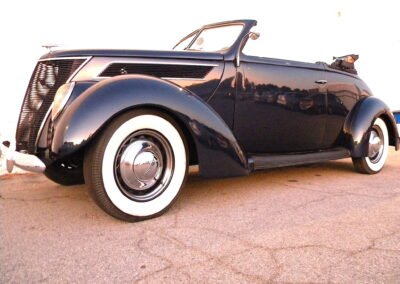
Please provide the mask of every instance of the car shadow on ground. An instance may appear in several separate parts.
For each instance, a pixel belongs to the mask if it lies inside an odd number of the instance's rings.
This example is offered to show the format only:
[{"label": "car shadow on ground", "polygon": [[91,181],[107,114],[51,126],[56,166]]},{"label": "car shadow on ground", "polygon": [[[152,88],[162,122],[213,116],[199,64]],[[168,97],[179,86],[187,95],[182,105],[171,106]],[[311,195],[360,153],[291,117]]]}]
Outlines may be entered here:
[{"label": "car shadow on ground", "polygon": [[[218,179],[206,179],[201,177],[196,169],[191,170],[179,197],[165,216],[171,215],[184,208],[189,212],[198,207],[206,206],[211,202],[216,204],[221,203],[234,208],[236,203],[236,198],[240,198],[244,202],[250,202],[253,197],[262,191],[262,197],[266,199],[289,186],[295,185],[300,186],[305,182],[318,185],[320,177],[340,176],[345,178],[359,174],[354,171],[350,158],[346,160],[307,165],[278,168],[253,173],[248,176]],[[114,220],[95,205],[88,193],[87,185],[62,186],[47,180],[44,176],[36,174],[24,174],[22,175],[5,175],[0,177],[0,182],[7,184],[7,190],[17,186],[21,178],[25,180],[24,187],[16,191],[8,190],[0,196],[5,199],[12,199],[24,201],[54,201],[59,205],[54,215],[60,214],[75,215],[79,218],[83,215]],[[76,208],[75,212],[69,208]],[[233,204],[229,205],[230,199]]]}]

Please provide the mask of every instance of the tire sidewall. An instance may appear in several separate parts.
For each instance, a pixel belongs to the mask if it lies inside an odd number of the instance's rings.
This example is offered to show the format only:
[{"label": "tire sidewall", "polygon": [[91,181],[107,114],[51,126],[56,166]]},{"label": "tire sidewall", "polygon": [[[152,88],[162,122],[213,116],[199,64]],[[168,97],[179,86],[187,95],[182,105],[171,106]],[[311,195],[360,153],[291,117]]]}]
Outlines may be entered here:
[{"label": "tire sidewall", "polygon": [[[128,119],[119,126],[111,136],[106,145],[103,156],[101,160],[101,172],[104,189],[106,194],[114,206],[123,212],[131,216],[140,217],[148,217],[158,214],[167,208],[174,200],[177,196],[184,182],[187,169],[187,159],[185,143],[182,136],[173,124],[165,118],[156,114],[141,114]],[[133,133],[143,129],[148,129],[156,131],[165,137],[172,149],[174,162],[172,177],[168,185],[160,195],[153,199],[145,202],[134,201],[123,194],[119,188],[114,175],[114,163],[119,147],[127,137]]]},{"label": "tire sidewall", "polygon": [[382,132],[383,136],[383,151],[382,155],[380,159],[377,163],[372,163],[370,158],[369,157],[365,157],[365,162],[369,169],[373,172],[379,172],[383,167],[386,161],[388,155],[389,149],[389,138],[388,131],[387,127],[385,123],[381,118],[377,118],[374,122],[373,126],[375,126],[379,127]]}]

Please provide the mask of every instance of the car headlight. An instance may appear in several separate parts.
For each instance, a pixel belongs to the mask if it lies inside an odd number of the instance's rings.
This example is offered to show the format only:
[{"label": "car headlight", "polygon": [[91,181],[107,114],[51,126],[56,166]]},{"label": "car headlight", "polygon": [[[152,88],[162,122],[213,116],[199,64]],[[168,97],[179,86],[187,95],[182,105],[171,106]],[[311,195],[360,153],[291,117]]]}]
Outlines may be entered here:
[{"label": "car headlight", "polygon": [[52,110],[52,120],[56,119],[59,114],[63,109],[68,100],[72,93],[73,89],[75,85],[75,82],[71,82],[73,83],[68,83],[64,84],[58,89],[54,98]]}]

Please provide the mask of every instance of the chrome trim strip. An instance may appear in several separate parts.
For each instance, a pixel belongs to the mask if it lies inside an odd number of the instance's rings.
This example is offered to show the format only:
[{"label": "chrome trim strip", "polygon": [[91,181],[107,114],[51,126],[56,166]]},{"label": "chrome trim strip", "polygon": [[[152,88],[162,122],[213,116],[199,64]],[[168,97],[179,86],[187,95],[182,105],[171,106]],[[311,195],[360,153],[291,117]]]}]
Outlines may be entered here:
[{"label": "chrome trim strip", "polygon": [[[182,78],[166,77],[159,77],[159,78],[167,80],[173,80],[171,81],[178,80],[182,80],[199,81],[204,81],[207,79],[203,78]],[[99,81],[111,78],[113,77],[99,77],[101,76],[93,78],[94,80]],[[144,75],[139,73],[138,73],[137,75]],[[134,74],[126,74],[129,75],[136,75]]]},{"label": "chrome trim strip", "polygon": [[70,83],[72,80],[78,73],[92,58],[92,56],[88,57],[87,57],[85,61],[79,66],[67,80],[66,83]]},{"label": "chrome trim strip", "polygon": [[79,57],[58,57],[42,59],[39,59],[38,62],[46,61],[59,60],[67,60],[82,59],[86,59],[91,57],[89,56],[90,57],[86,56],[83,56]]},{"label": "chrome trim strip", "polygon": [[41,137],[43,130],[45,123],[46,125],[47,119],[48,119],[53,107],[53,103],[52,103],[49,108],[42,122],[38,131],[38,134],[36,138],[35,145],[35,151],[36,151],[38,147],[39,139]]},{"label": "chrome trim strip", "polygon": [[[125,63],[130,64],[134,63],[143,64],[147,64],[151,65],[152,64],[171,65],[175,65],[192,66],[204,66],[215,67],[219,66],[218,64],[202,63],[181,62],[176,62],[160,61],[156,61],[152,60],[143,62],[138,60],[135,58],[136,59],[128,60],[120,60],[110,61],[108,64],[100,73],[102,72],[112,64],[117,63]],[[171,59],[166,59],[169,60]]]}]

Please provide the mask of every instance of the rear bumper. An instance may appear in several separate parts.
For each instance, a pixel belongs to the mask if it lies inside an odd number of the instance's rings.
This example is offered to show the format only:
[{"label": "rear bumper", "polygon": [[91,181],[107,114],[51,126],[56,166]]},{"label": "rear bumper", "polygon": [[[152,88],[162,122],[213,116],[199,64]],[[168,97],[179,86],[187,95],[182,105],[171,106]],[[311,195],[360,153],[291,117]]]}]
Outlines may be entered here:
[{"label": "rear bumper", "polygon": [[37,157],[33,155],[17,152],[11,149],[7,146],[8,142],[2,142],[0,145],[0,156],[4,157],[6,161],[6,167],[8,172],[11,173],[14,167],[15,166],[21,169],[32,172],[38,172],[40,173],[45,171],[46,165]]}]

